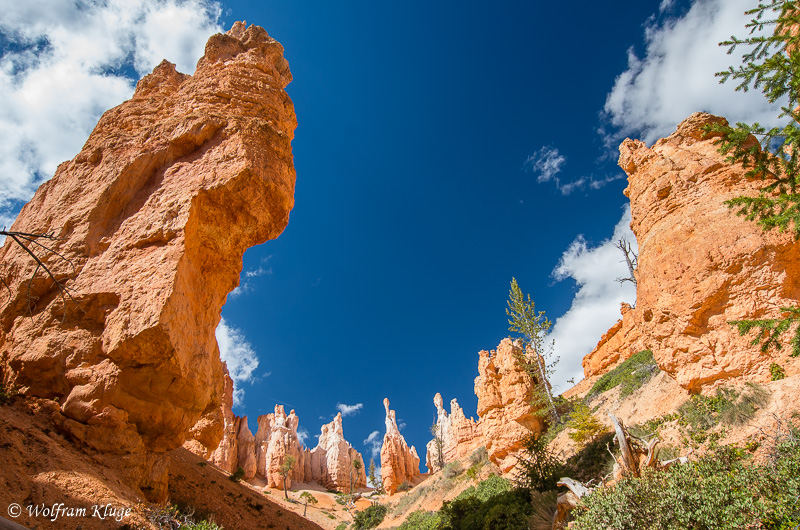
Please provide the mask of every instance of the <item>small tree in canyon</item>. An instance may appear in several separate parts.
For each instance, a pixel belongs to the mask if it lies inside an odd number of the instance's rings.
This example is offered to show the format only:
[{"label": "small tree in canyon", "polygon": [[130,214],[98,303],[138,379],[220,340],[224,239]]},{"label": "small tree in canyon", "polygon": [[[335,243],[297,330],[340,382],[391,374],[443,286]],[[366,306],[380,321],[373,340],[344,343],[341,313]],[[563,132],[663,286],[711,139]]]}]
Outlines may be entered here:
[{"label": "small tree in canyon", "polygon": [[444,455],[443,451],[444,443],[439,427],[437,422],[434,422],[430,429],[431,434],[433,438],[435,450],[436,451],[434,455],[435,460],[434,464],[440,471],[444,466]]},{"label": "small tree in canyon", "polygon": [[289,475],[292,471],[296,462],[295,456],[287,455],[284,460],[280,467],[280,473],[283,479],[283,487],[286,499],[288,500],[287,483]]},{"label": "small tree in canyon", "polygon": [[528,370],[536,383],[535,396],[533,403],[541,408],[542,414],[547,416],[553,425],[561,423],[561,419],[555,404],[548,378],[553,374],[558,357],[554,355],[554,340],[549,346],[545,345],[545,338],[552,324],[546,316],[544,311],[537,312],[534,304],[529,295],[524,296],[515,278],[512,278],[507,310],[509,331],[521,334],[525,353],[524,359]]},{"label": "small tree in canyon", "polygon": [[[756,197],[742,196],[726,201],[726,205],[747,219],[756,222],[765,230],[792,230],[796,239],[800,239],[800,33],[800,2],[785,0],[771,0],[758,3],[757,7],[746,12],[753,19],[746,26],[751,36],[742,40],[734,36],[719,45],[728,47],[729,54],[741,45],[750,50],[743,55],[742,66],[717,73],[721,83],[737,80],[736,90],[760,89],[771,104],[785,97],[787,101],[778,118],[790,118],[784,127],[766,128],[757,123],[751,124],[738,123],[734,126],[717,124],[707,127],[707,133],[722,133],[718,143],[723,154],[727,154],[729,162],[740,163],[748,170],[746,177],[762,179],[765,183]],[[761,351],[766,352],[772,345],[781,350],[780,336],[800,321],[800,306],[782,308],[784,318],[732,321],[742,336],[754,329],[760,330],[752,344],[761,344]],[[800,356],[800,325],[791,340],[792,357]],[[773,28],[772,35],[758,34],[766,28]]]}]

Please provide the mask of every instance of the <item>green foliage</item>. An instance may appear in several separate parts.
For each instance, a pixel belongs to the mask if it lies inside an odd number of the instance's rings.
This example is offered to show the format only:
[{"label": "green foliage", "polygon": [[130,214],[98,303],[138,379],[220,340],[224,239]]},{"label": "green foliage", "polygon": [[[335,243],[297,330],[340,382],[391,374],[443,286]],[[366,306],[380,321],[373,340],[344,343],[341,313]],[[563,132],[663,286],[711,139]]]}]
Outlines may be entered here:
[{"label": "green foliage", "polygon": [[346,522],[343,522],[336,526],[335,530],[346,530],[348,525]]},{"label": "green foliage", "polygon": [[189,530],[223,530],[223,527],[212,521],[205,520],[201,520],[201,521],[189,523],[180,527]]},{"label": "green foliage", "polygon": [[644,350],[635,354],[615,368],[600,377],[586,396],[586,402],[590,401],[599,395],[620,385],[620,397],[624,398],[631,394],[642,386],[654,376],[659,370],[653,357],[652,351]]},{"label": "green foliage", "polygon": [[236,471],[232,474],[230,475],[229,480],[233,481],[234,482],[238,482],[244,477],[245,473],[244,469],[242,467],[238,467]]},{"label": "green foliage", "polygon": [[568,434],[572,440],[582,445],[589,441],[593,440],[598,435],[607,430],[606,426],[595,416],[592,413],[591,409],[584,403],[580,401],[570,413],[566,426],[573,430]]},{"label": "green foliage", "polygon": [[361,512],[356,512],[353,524],[353,530],[367,530],[377,527],[384,519],[388,510],[386,506],[379,504],[373,504]]},{"label": "green foliage", "polygon": [[719,424],[730,425],[736,425],[744,423],[752,419],[758,409],[763,407],[769,402],[769,393],[762,387],[754,383],[747,383],[743,392],[740,393],[731,388],[718,388],[714,396],[693,395],[691,399],[678,408],[678,424],[689,428],[691,433],[697,433],[704,432]]},{"label": "green foliage", "polygon": [[445,503],[440,513],[442,520],[441,528],[451,530],[494,530],[495,528],[513,530],[528,529],[527,517],[531,514],[530,498],[527,491],[519,488],[513,489],[509,481],[498,476],[493,476],[475,486],[471,486],[452,501]]},{"label": "green foliage", "polygon": [[564,467],[550,450],[542,437],[531,435],[524,440],[523,456],[519,459],[515,478],[515,483],[518,487],[541,492],[556,489],[558,481],[564,471]]},{"label": "green foliage", "polygon": [[411,490],[413,486],[412,486],[409,482],[405,481],[398,485],[397,490],[399,492],[405,492]]},{"label": "green foliage", "polygon": [[375,493],[382,493],[384,492],[381,479],[380,474],[377,473],[375,463],[373,458],[371,458],[368,470],[368,475],[369,481],[373,486]]},{"label": "green foliage", "polygon": [[696,462],[673,466],[665,471],[646,470],[640,478],[624,478],[613,487],[603,488],[584,498],[576,511],[575,529],[650,529],[673,528],[710,529],[751,528],[790,529],[800,522],[800,433],[796,428],[776,445],[780,456],[768,464],[754,465],[745,451],[735,447],[718,447],[703,456]]},{"label": "green foliage", "polygon": [[[733,163],[741,163],[747,170],[746,177],[763,179],[765,183],[756,197],[739,196],[724,203],[748,220],[757,222],[764,230],[778,229],[782,232],[791,228],[796,239],[800,239],[800,195],[798,171],[800,160],[800,109],[800,38],[795,30],[800,20],[797,1],[781,0],[759,2],[758,7],[745,12],[753,17],[745,27],[752,37],[741,39],[734,36],[719,45],[728,47],[729,54],[740,46],[749,48],[743,57],[741,66],[717,73],[722,82],[737,81],[736,90],[747,91],[751,88],[760,90],[771,104],[785,97],[788,101],[777,118],[790,118],[785,126],[767,129],[759,124],[737,123],[735,127],[720,123],[706,127],[707,134],[719,136],[717,142],[722,153],[728,155],[727,160]],[[731,322],[743,336],[753,329],[759,330],[752,343],[765,352],[772,346],[781,349],[780,336],[798,323],[792,342],[792,357],[800,354],[800,307],[780,309],[789,315],[781,319],[741,320]],[[752,36],[765,28],[772,28],[772,35]]]},{"label": "green foliage", "polygon": [[442,516],[437,512],[418,510],[411,513],[401,525],[396,530],[438,530],[443,527]]},{"label": "green foliage", "polygon": [[485,446],[482,446],[477,449],[470,455],[469,460],[472,465],[483,465],[488,462],[488,452]]},{"label": "green foliage", "polygon": [[784,379],[786,375],[784,369],[780,365],[776,363],[772,363],[769,368],[771,376],[771,380],[774,381]]},{"label": "green foliage", "polygon": [[531,350],[531,356],[525,355],[525,364],[536,385],[536,393],[533,404],[538,406],[554,425],[562,422],[555,404],[549,382],[549,378],[553,373],[559,357],[554,357],[553,344],[546,348],[544,343],[544,339],[552,324],[546,316],[544,311],[536,311],[534,302],[530,299],[530,295],[524,296],[515,278],[512,278],[506,312],[508,316],[509,330],[522,335],[525,346],[523,351]]},{"label": "green foliage", "polygon": [[[741,337],[755,329],[759,330],[750,344],[754,346],[760,345],[761,353],[767,353],[771,346],[778,350],[782,350],[782,345],[779,338],[795,324],[800,323],[800,307],[792,308],[783,306],[780,310],[789,315],[782,319],[740,320],[732,321],[728,322],[737,329]],[[792,349],[790,356],[795,357],[800,356],[800,325],[798,325],[793,336],[790,341]]]},{"label": "green foliage", "polygon": [[339,504],[343,506],[347,506],[347,505],[355,500],[355,494],[348,494],[340,493],[335,495],[335,501]]}]

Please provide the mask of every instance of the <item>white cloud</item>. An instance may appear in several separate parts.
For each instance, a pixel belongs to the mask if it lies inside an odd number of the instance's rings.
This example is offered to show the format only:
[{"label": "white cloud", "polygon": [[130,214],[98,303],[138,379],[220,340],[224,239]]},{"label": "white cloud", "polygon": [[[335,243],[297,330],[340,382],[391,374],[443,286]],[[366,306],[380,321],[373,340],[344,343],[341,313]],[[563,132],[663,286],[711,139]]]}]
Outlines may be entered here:
[{"label": "white cloud", "polygon": [[598,179],[593,176],[583,176],[575,180],[567,182],[558,176],[566,161],[566,157],[561,154],[557,148],[544,146],[526,159],[524,166],[536,175],[538,183],[553,183],[562,195],[568,195],[577,190],[589,188],[593,190],[599,189],[609,183],[624,177],[623,173]]},{"label": "white cloud", "polygon": [[342,414],[343,417],[355,414],[357,412],[363,408],[363,403],[358,403],[354,405],[349,405],[338,403],[336,407],[338,411]]},{"label": "white cloud", "polygon": [[630,228],[630,210],[627,205],[622,217],[615,227],[613,236],[594,247],[589,247],[583,236],[578,236],[562,255],[559,263],[553,272],[554,278],[559,281],[571,278],[577,283],[578,289],[569,310],[555,321],[547,340],[555,340],[555,353],[561,357],[551,382],[558,392],[565,390],[567,380],[573,378],[577,381],[583,378],[581,359],[594,348],[601,337],[620,317],[619,309],[622,302],[634,303],[636,290],[630,282],[619,283],[615,279],[628,276],[628,270],[621,251],[613,245],[623,236],[636,248],[636,240]]},{"label": "white cloud", "polygon": [[305,446],[309,435],[308,431],[302,428],[301,428],[297,430],[297,435],[299,443]]},{"label": "white cloud", "polygon": [[246,271],[245,274],[247,278],[253,278],[265,275],[270,275],[274,273],[272,267],[265,269],[261,266],[260,266],[254,270]]},{"label": "white cloud", "polygon": [[659,12],[661,12],[662,13],[671,9],[674,7],[674,0],[662,0],[659,6]]},{"label": "white cloud", "polygon": [[[724,116],[732,122],[759,122],[763,124],[775,124],[780,105],[768,105],[760,91],[735,92],[735,81],[720,85],[714,73],[740,64],[743,48],[728,56],[726,48],[718,46],[719,42],[729,39],[731,35],[747,36],[745,25],[750,19],[742,13],[753,6],[752,0],[697,0],[682,18],[651,19],[645,30],[646,51],[643,58],[638,57],[631,48],[628,53],[628,69],[618,76],[605,104],[604,111],[616,132],[606,135],[607,143],[614,144],[624,136],[636,136],[650,143],[673,132],[677,124],[694,112],[702,110]],[[672,1],[664,0],[659,8],[663,11],[672,7]]]},{"label": "white cloud", "polygon": [[215,331],[216,338],[219,346],[221,359],[226,363],[230,376],[234,383],[234,406],[241,406],[245,391],[241,388],[241,383],[251,383],[254,379],[254,373],[260,363],[252,346],[246,339],[240,330],[228,325],[223,317]]},{"label": "white cloud", "polygon": [[56,0],[32,0],[5,3],[0,23],[0,134],[3,139],[0,147],[0,221],[7,223],[13,218],[19,202],[28,200],[37,186],[52,175],[60,162],[70,159],[78,152],[103,112],[131,96],[136,82],[123,73],[133,66],[138,77],[147,73],[164,58],[176,63],[180,72],[192,73],[210,35],[221,30],[217,22],[221,13],[219,5],[213,0],[86,0],[79,2]]},{"label": "white cloud", "polygon": [[382,438],[377,430],[370,433],[369,435],[363,442],[364,445],[369,446],[371,453],[371,458],[375,459],[379,457],[382,445]]}]

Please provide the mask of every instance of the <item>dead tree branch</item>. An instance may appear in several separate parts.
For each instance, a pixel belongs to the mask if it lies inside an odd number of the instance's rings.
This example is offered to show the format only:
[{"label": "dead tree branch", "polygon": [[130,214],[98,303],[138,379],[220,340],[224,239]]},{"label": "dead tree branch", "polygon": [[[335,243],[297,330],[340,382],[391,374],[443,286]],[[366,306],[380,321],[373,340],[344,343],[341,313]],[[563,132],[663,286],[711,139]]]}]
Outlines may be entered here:
[{"label": "dead tree branch", "polygon": [[629,277],[616,279],[619,283],[623,283],[627,281],[632,282],[636,286],[637,284],[638,256],[632,247],[631,243],[623,236],[615,245],[623,254],[629,271]]}]

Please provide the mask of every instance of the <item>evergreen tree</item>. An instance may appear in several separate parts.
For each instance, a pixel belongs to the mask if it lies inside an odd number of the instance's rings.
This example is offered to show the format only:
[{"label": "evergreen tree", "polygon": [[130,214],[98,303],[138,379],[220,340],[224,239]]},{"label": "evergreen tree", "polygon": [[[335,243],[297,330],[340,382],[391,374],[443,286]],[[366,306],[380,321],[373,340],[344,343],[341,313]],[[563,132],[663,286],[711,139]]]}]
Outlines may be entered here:
[{"label": "evergreen tree", "polygon": [[553,424],[559,424],[561,420],[554,401],[549,380],[558,361],[558,357],[554,357],[554,341],[546,348],[545,343],[545,337],[552,324],[546,317],[544,311],[535,312],[535,304],[531,300],[529,295],[525,297],[521,291],[515,278],[512,278],[508,304],[506,312],[509,317],[509,331],[521,334],[523,339],[525,355],[524,359],[528,370],[536,382],[536,396],[534,401],[549,418]]},{"label": "evergreen tree", "polygon": [[[718,142],[722,153],[727,154],[730,162],[743,164],[749,178],[759,178],[765,182],[757,197],[737,197],[725,202],[729,208],[736,209],[736,213],[756,222],[765,230],[792,231],[796,240],[800,238],[800,86],[800,3],[796,1],[769,0],[746,12],[753,19],[746,26],[751,36],[742,40],[734,36],[719,45],[727,46],[729,55],[740,45],[748,48],[741,66],[717,73],[721,83],[737,80],[736,90],[760,89],[771,104],[785,97],[788,102],[781,109],[779,119],[788,118],[786,126],[768,129],[757,123],[751,125],[738,122],[735,126],[717,124],[707,128],[707,133],[722,133]],[[780,336],[800,321],[800,307],[783,307],[784,319],[743,320],[731,322],[743,336],[754,329],[760,330],[752,344],[761,344],[761,351],[766,352],[772,345],[781,350]],[[800,325],[791,340],[793,358],[800,355]],[[765,28],[774,30],[771,35],[761,33]]]},{"label": "evergreen tree", "polygon": [[296,462],[295,457],[289,455],[285,457],[283,462],[280,467],[280,473],[283,478],[283,487],[286,499],[288,500],[287,484],[288,476],[292,471]]}]

